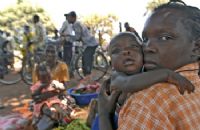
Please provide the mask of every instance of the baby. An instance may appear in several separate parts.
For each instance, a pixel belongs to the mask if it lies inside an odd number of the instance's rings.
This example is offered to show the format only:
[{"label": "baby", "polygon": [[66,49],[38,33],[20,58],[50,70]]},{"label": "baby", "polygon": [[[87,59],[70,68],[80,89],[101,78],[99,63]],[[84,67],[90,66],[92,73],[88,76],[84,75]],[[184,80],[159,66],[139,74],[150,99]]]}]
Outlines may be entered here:
[{"label": "baby", "polygon": [[[194,86],[186,79],[177,73],[176,73],[171,70],[163,68],[158,69],[146,72],[143,72],[143,58],[142,43],[136,35],[132,33],[124,32],[117,35],[112,39],[110,43],[109,52],[111,57],[111,61],[113,69],[111,81],[111,89],[118,89],[122,91],[122,93],[118,101],[119,105],[122,105],[124,101],[126,98],[127,93],[134,92],[136,92],[147,88],[152,85],[156,83],[163,82],[168,82],[182,87],[178,88],[178,89],[182,95],[186,89],[189,92],[194,91]],[[135,75],[135,77],[129,77],[133,79],[127,79],[127,76],[123,78],[123,75]],[[129,82],[130,80],[134,81],[134,84],[130,84]],[[116,76],[120,74],[122,76]],[[138,75],[136,74],[141,73]]]}]

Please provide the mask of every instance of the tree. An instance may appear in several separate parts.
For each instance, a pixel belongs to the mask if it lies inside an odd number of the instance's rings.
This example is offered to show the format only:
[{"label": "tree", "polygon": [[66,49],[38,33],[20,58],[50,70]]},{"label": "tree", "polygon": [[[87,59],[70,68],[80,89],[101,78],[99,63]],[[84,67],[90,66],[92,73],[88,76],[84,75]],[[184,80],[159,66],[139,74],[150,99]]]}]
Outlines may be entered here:
[{"label": "tree", "polygon": [[17,0],[17,1],[16,5],[9,7],[4,10],[0,11],[0,29],[4,31],[9,32],[13,35],[17,35],[18,31],[15,31],[22,29],[24,25],[32,25],[32,18],[34,14],[38,14],[40,17],[42,22],[46,28],[46,29],[51,31],[52,30],[55,28],[54,24],[52,23],[50,18],[46,13],[41,7],[34,7],[29,3],[22,0]]},{"label": "tree", "polygon": [[118,18],[118,17],[112,14],[104,15],[93,14],[88,16],[82,18],[82,19],[84,23],[90,30],[92,34],[99,38],[99,40],[100,44],[106,43],[105,42],[105,38],[104,40],[103,35],[109,35],[111,38],[113,35],[114,23],[117,22]]}]

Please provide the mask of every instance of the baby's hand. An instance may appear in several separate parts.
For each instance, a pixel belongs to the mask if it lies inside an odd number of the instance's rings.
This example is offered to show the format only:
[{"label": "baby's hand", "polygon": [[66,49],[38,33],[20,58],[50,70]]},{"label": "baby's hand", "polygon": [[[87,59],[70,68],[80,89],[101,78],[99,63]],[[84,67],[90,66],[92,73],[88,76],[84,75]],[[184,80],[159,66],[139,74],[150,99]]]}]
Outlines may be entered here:
[{"label": "baby's hand", "polygon": [[41,95],[37,95],[33,96],[33,98],[34,102],[38,103],[41,102]]},{"label": "baby's hand", "polygon": [[113,73],[112,71],[111,82],[110,87],[111,91],[115,90],[119,90],[122,91],[122,86],[123,82],[124,82],[122,78],[125,74],[123,73],[118,72],[114,71]]},{"label": "baby's hand", "polygon": [[188,93],[194,92],[195,88],[193,84],[188,80],[184,77],[179,74],[172,71],[170,71],[168,79],[168,82],[176,85],[178,89],[181,94],[185,94],[184,93],[187,89]]}]

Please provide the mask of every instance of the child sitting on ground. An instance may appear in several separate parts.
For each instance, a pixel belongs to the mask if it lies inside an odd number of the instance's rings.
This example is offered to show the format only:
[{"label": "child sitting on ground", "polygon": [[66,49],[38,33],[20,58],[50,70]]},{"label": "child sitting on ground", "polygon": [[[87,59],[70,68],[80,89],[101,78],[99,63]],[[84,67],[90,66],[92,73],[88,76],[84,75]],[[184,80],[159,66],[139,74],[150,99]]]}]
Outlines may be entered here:
[{"label": "child sitting on ground", "polygon": [[[70,114],[75,106],[75,100],[68,96],[63,95],[63,91],[65,91],[65,88],[63,84],[57,81],[51,79],[50,70],[46,64],[45,63],[41,63],[37,66],[36,71],[36,73],[39,79],[38,83],[37,81],[33,86],[31,86],[32,97],[35,103],[33,107],[33,125],[34,125],[38,124],[43,115],[45,115],[49,117],[51,119],[57,122],[62,122],[64,118],[70,118]],[[53,123],[51,123],[49,127],[47,128],[52,127]]]}]

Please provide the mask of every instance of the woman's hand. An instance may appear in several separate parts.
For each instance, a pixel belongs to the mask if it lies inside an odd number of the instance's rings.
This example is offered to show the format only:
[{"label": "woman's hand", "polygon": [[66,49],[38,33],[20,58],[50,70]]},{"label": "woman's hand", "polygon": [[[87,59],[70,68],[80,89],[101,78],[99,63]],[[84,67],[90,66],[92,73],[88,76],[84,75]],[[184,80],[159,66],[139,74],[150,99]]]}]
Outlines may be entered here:
[{"label": "woman's hand", "polygon": [[120,92],[118,91],[114,91],[110,92],[110,94],[107,93],[107,89],[109,84],[108,82],[110,81],[106,80],[102,85],[100,91],[98,99],[98,108],[99,116],[109,116],[110,114],[114,114],[115,112],[116,107],[116,103],[120,94]]}]

